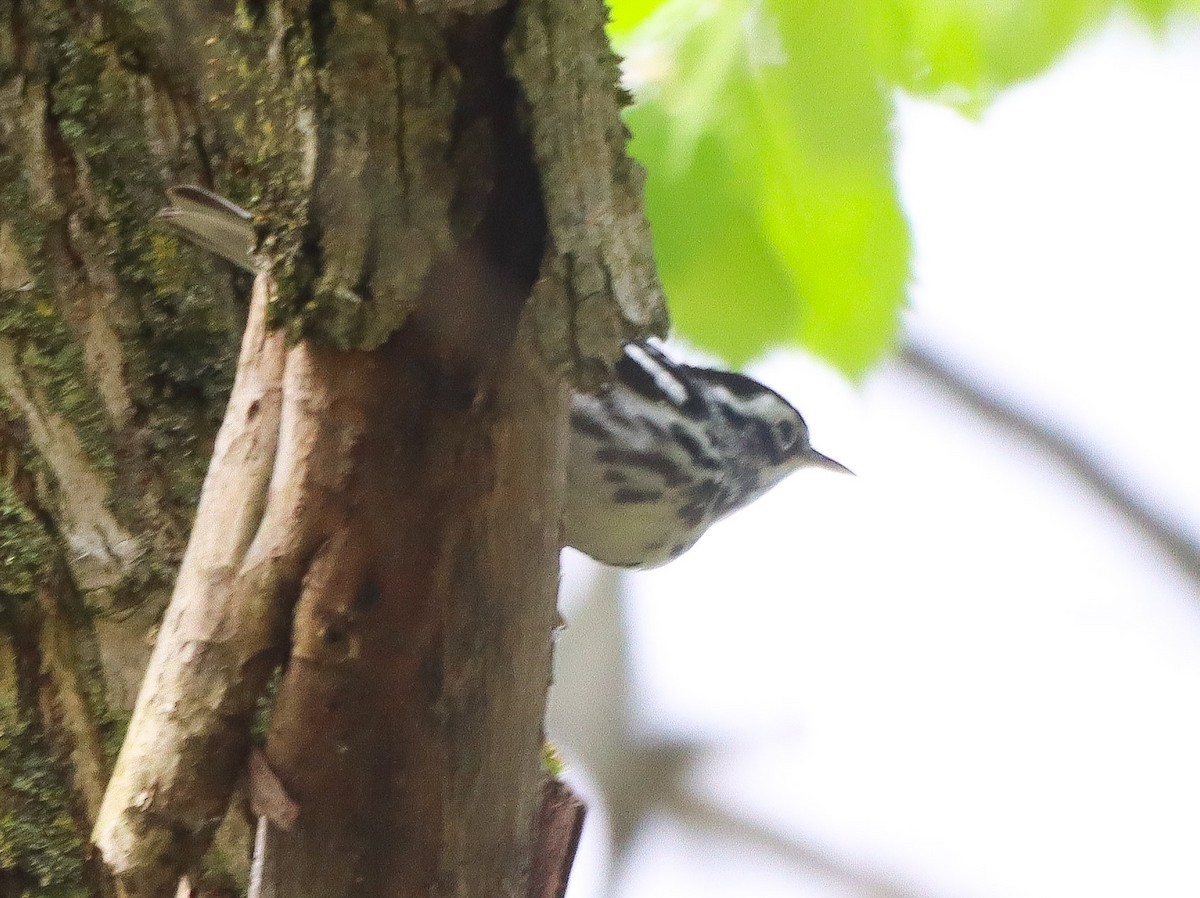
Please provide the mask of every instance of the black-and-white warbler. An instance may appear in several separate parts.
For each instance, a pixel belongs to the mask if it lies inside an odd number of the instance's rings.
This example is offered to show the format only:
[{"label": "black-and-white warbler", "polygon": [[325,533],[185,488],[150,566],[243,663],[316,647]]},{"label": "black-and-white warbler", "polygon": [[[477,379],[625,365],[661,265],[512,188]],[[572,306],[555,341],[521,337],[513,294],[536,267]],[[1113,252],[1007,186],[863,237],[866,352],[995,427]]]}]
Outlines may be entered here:
[{"label": "black-and-white warbler", "polygon": [[[614,380],[596,393],[576,393],[570,414],[571,438],[564,512],[565,543],[602,562],[620,567],[651,568],[680,556],[716,521],[758,498],[790,473],[807,466],[847,472],[845,467],[812,448],[806,423],[797,410],[773,390],[745,375],[673,362],[651,341],[630,342],[614,367]],[[169,230],[249,271],[256,271],[253,215],[202,187],[180,186],[167,190],[172,205],[160,212],[157,220]]]}]

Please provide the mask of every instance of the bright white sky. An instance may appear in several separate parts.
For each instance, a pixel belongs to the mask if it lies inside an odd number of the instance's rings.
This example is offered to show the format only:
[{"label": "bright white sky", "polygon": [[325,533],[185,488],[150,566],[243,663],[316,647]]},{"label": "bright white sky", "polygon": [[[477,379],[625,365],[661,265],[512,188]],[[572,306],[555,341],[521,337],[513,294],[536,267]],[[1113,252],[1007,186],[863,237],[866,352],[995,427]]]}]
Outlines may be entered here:
[{"label": "bright white sky", "polygon": [[[753,370],[803,409],[818,448],[854,468],[856,480],[818,472],[801,474],[712,532],[680,562],[630,580],[639,702],[651,730],[666,734],[701,733],[752,745],[756,732],[776,735],[711,767],[700,790],[932,898],[1118,898],[1200,896],[1200,592],[1056,468],[986,428],[898,370],[881,370],[859,393],[811,360],[779,354]],[[1108,452],[1142,489],[1200,530],[1200,423],[1195,399],[1200,374],[1200,26],[1178,29],[1159,41],[1129,23],[1115,23],[1037,82],[1010,91],[976,124],[934,106],[901,100],[899,178],[918,247],[911,327]],[[641,843],[621,898],[845,895],[736,848],[702,842],[664,820]],[[595,896],[594,857],[582,864],[571,898]]]}]

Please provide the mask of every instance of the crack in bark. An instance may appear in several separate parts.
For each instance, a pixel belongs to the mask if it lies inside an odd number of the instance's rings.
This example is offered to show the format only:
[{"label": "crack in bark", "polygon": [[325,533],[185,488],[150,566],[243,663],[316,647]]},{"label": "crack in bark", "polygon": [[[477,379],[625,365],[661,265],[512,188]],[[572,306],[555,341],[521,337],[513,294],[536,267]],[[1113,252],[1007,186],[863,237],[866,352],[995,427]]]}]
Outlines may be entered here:
[{"label": "crack in bark", "polygon": [[[43,146],[54,171],[52,179],[60,213],[48,233],[48,253],[58,261],[50,267],[56,281],[55,290],[63,316],[76,332],[83,351],[84,366],[101,399],[111,427],[116,430],[128,424],[133,414],[133,404],[125,373],[125,360],[120,339],[113,325],[120,293],[116,274],[109,261],[112,254],[95,235],[89,234],[78,214],[79,208],[92,209],[99,205],[86,178],[87,169],[79,163],[63,135],[51,101],[44,106]],[[48,96],[53,97],[57,77],[52,71],[46,87]]]},{"label": "crack in bark", "polygon": [[68,551],[66,560],[79,590],[108,599],[104,592],[118,585],[135,567],[144,551],[140,540],[121,526],[108,508],[109,492],[104,480],[92,465],[72,425],[52,410],[36,390],[27,386],[18,364],[15,348],[11,341],[0,337],[0,387],[28,427],[31,441],[54,475],[59,513],[56,519],[65,539]]},{"label": "crack in bark", "polygon": [[[522,90],[530,111],[533,148],[545,198],[551,251],[559,257],[544,264],[543,273],[559,279],[569,301],[565,329],[561,321],[546,341],[569,353],[555,361],[566,364],[577,386],[594,387],[631,338],[665,334],[667,327],[665,302],[654,266],[649,229],[642,206],[641,170],[625,156],[626,133],[621,121],[616,59],[604,38],[605,9],[602,3],[585,2],[567,12],[550,0],[527,0],[519,5],[506,50],[509,65]],[[580,46],[594,48],[594,52],[574,52]],[[563,311],[548,310],[551,317],[561,316]]]},{"label": "crack in bark", "polygon": [[[565,391],[546,366],[569,319],[579,357],[620,340],[631,321],[613,297],[626,286],[606,272],[598,292],[587,289],[589,255],[544,318],[531,313],[528,295],[548,246],[543,196],[559,188],[568,207],[591,193],[569,179],[605,179],[613,172],[580,171],[586,152],[541,188],[528,130],[571,124],[611,65],[594,66],[562,92],[567,107],[537,105],[518,89],[501,48],[525,2],[422,3],[421,33],[384,49],[385,67],[353,66],[374,24],[396,21],[391,5],[322,0],[260,4],[261,21],[226,20],[199,1],[155,5],[114,52],[98,19],[128,5],[103,0],[50,30],[38,5],[30,51],[63,62],[62,116],[48,116],[38,74],[20,87],[0,84],[0,103],[38,120],[14,157],[29,168],[31,207],[52,228],[68,273],[45,292],[57,304],[78,287],[100,292],[76,298],[74,335],[87,357],[70,369],[123,371],[136,400],[132,427],[119,388],[86,399],[119,426],[111,476],[109,511],[127,528],[134,519],[151,550],[138,577],[168,577],[180,544],[161,535],[184,516],[199,477],[180,484],[174,457],[153,463],[154,452],[203,454],[211,431],[190,422],[219,408],[219,359],[191,357],[181,375],[170,354],[213,322],[176,329],[176,315],[212,301],[211,285],[136,228],[161,173],[197,170],[288,217],[274,234],[279,257],[304,270],[288,286],[320,273],[331,256],[321,241],[371,244],[349,284],[379,307],[387,291],[414,290],[416,312],[398,335],[380,322],[377,338],[405,347],[398,357],[278,347],[280,395],[230,405],[231,437],[218,445],[177,591],[192,603],[167,613],[120,768],[99,815],[96,840],[132,894],[151,893],[194,859],[214,826],[237,768],[257,690],[287,643],[288,612],[299,599],[309,608],[344,579],[350,605],[297,626],[293,639],[334,674],[406,638],[414,665],[410,704],[380,703],[380,718],[403,712],[397,731],[413,749],[381,782],[411,781],[414,814],[394,813],[388,823],[402,839],[383,844],[388,858],[419,843],[431,852],[387,872],[488,894],[519,889],[527,853],[551,629],[565,437]],[[144,602],[125,619],[114,613],[94,620],[111,698],[127,691],[156,602]],[[360,233],[322,207],[319,182],[333,169],[347,172],[381,216]],[[123,361],[108,352],[123,326],[113,305],[97,313],[111,330],[89,344],[90,314],[120,289],[152,335]],[[61,410],[57,392],[40,396],[15,339],[8,365],[42,417]],[[575,29],[552,42],[567,63],[591,60],[604,33]],[[116,284],[95,265],[107,239],[101,220],[121,234]],[[369,142],[334,152],[339,127],[351,130],[376,116]],[[63,138],[56,177],[37,142],[48,128]],[[353,542],[368,542],[356,514],[370,517],[371,562],[355,567]],[[404,179],[398,202],[374,189],[379,171]],[[390,68],[402,86],[393,98],[369,81]],[[401,412],[392,393],[409,380],[414,401]],[[587,232],[605,263],[610,233]],[[305,104],[339,78],[338,94],[323,94],[320,109]],[[112,83],[90,90],[88,75],[97,68]],[[141,580],[129,583],[130,603],[147,598]],[[370,482],[355,479],[365,456],[372,456]],[[291,79],[273,70],[279,61],[296,63]],[[156,416],[175,389],[191,392]],[[376,379],[368,399],[353,378]],[[363,807],[379,810],[379,782]],[[302,748],[324,734],[300,729]],[[298,162],[296,132],[311,136]],[[366,105],[359,111],[338,105],[341,96]],[[351,194],[335,188],[329,202],[344,203]],[[592,2],[583,18],[594,24],[600,6]],[[239,314],[216,326],[239,330]],[[367,633],[364,620],[391,622]],[[126,115],[121,99],[142,105]]]}]

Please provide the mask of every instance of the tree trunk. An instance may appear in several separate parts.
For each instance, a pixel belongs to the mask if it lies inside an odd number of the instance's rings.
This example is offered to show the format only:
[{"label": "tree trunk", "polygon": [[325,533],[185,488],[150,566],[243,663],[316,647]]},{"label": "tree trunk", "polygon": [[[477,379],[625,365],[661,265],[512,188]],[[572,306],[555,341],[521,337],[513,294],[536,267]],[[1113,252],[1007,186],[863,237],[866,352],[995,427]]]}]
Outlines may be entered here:
[{"label": "tree trunk", "polygon": [[[174,895],[181,874],[199,894],[236,894],[246,890],[254,823],[236,792],[258,720],[268,774],[294,804],[294,819],[268,810],[257,858],[260,896],[524,896],[542,780],[538,765],[554,615],[568,390],[597,383],[625,340],[665,327],[640,200],[640,173],[625,157],[614,60],[604,38],[602,0],[264,0],[231,4],[178,0],[0,0],[0,766],[0,895]],[[264,267],[247,306],[250,281],[149,227],[169,183],[208,184],[257,211]]]}]

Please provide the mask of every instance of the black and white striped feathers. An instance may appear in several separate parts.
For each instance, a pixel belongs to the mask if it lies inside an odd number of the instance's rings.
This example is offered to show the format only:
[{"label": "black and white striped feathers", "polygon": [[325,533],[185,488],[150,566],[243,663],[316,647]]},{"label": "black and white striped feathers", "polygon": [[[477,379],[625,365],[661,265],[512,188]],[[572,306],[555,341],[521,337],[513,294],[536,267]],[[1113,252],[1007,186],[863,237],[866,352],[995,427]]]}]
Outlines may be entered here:
[{"label": "black and white striped feathers", "polygon": [[786,400],[761,383],[740,374],[675,363],[652,343],[640,341],[629,343],[615,367],[613,383],[596,394],[576,394],[571,411],[572,440],[568,471],[565,528],[566,543],[603,562],[617,566],[645,568],[661,565],[681,555],[717,520],[756,499],[792,472],[806,465],[844,471],[845,467],[811,448],[805,420]]},{"label": "black and white striped feathers", "polygon": [[[664,564],[686,551],[715,521],[753,501],[793,471],[806,466],[845,471],[843,466],[811,448],[805,420],[787,401],[767,387],[744,375],[673,362],[653,343],[638,341],[627,344],[610,384],[595,394],[575,394],[569,419],[572,430],[564,514],[565,543],[607,564],[644,569]],[[161,226],[246,270],[255,271],[258,238],[251,213],[202,187],[178,186],[167,190],[171,204],[156,219]]]}]

